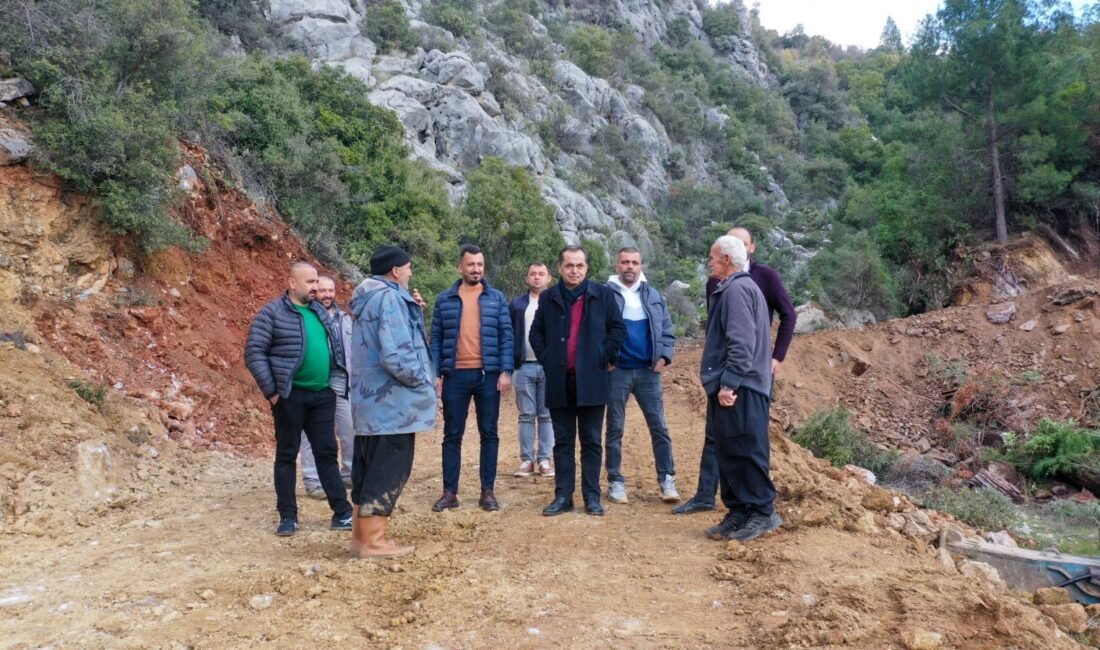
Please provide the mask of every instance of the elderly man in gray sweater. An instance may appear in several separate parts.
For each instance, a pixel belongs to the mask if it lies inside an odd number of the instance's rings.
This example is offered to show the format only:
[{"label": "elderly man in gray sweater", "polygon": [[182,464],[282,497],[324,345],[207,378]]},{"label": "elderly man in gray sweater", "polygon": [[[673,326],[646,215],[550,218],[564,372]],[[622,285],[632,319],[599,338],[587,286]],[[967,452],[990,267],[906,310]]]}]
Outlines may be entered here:
[{"label": "elderly man in gray sweater", "polygon": [[734,499],[733,505],[720,523],[706,530],[707,537],[717,540],[749,541],[778,528],[783,522],[773,508],[776,492],[770,477],[770,449],[768,429],[772,378],[769,315],[765,298],[749,273],[743,271],[747,257],[744,242],[727,235],[717,239],[711,248],[708,267],[720,282],[708,301],[709,318],[700,370],[700,379],[708,397],[706,425],[715,442],[720,480],[730,488]]}]

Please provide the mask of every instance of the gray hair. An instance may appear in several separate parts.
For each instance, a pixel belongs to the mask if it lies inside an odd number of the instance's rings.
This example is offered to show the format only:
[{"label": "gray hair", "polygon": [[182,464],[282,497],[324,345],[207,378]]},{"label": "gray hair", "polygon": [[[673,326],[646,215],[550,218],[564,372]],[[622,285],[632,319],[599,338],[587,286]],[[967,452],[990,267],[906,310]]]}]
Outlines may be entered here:
[{"label": "gray hair", "polygon": [[725,235],[720,237],[715,241],[719,254],[730,257],[733,267],[738,270],[742,269],[747,261],[748,257],[744,242],[737,238],[729,235]]}]

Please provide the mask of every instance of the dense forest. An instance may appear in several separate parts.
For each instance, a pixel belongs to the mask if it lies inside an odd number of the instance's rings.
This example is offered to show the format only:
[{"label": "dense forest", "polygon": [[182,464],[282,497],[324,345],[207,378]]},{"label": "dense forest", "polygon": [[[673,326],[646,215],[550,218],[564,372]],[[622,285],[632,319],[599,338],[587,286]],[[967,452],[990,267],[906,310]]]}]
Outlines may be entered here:
[{"label": "dense forest", "polygon": [[[659,42],[646,46],[614,17],[581,2],[436,0],[422,3],[421,19],[473,44],[490,41],[526,61],[530,73],[550,81],[549,64],[563,58],[620,88],[644,88],[646,107],[676,144],[662,164],[675,183],[648,213],[635,215],[653,237],[650,277],[662,286],[684,279],[698,296],[707,241],[736,221],[763,233],[775,227],[813,256],[797,256],[791,246],[761,236],[761,256],[785,272],[798,299],[815,299],[830,307],[869,310],[880,318],[937,308],[949,294],[949,269],[966,265],[968,250],[1045,227],[1067,236],[1100,229],[1100,4],[1076,16],[1066,3],[1049,0],[947,0],[903,42],[897,24],[886,22],[879,47],[869,50],[845,47],[797,29],[783,35],[767,29],[739,3],[700,4],[705,43],[685,17],[672,19]],[[528,259],[544,257],[563,242],[534,174],[488,157],[470,171],[466,196],[454,205],[436,172],[409,158],[403,128],[393,114],[369,103],[364,83],[335,68],[315,67],[265,20],[263,0],[0,0],[0,76],[23,75],[40,91],[33,114],[36,164],[57,173],[77,190],[96,194],[105,220],[117,231],[139,237],[147,249],[204,244],[170,217],[180,140],[201,144],[219,161],[225,183],[239,183],[277,207],[321,257],[363,267],[375,245],[396,241],[413,251],[424,292],[432,294],[451,280],[455,239],[480,242],[505,279]],[[637,174],[638,151],[611,126],[593,138],[593,165],[562,171],[571,186],[597,189],[608,178]],[[401,2],[367,1],[362,29],[382,51],[407,52],[424,45]],[[746,31],[768,67],[769,78],[761,84],[715,54],[715,44]],[[568,116],[564,108],[537,126],[544,150],[555,152]],[[523,96],[494,76],[489,85],[505,113],[522,109]],[[711,162],[704,180],[690,161],[700,146]],[[543,21],[545,34],[528,30],[530,16]],[[768,200],[780,185],[785,201]]]}]

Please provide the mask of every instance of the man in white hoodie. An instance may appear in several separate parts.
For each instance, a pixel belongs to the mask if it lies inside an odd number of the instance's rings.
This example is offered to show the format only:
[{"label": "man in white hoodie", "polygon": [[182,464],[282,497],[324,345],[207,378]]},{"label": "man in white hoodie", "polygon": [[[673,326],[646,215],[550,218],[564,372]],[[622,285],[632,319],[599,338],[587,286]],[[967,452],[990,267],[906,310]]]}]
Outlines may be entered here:
[{"label": "man in white hoodie", "polygon": [[675,471],[671,441],[664,413],[661,373],[671,363],[675,341],[672,322],[664,297],[645,281],[641,252],[635,247],[623,247],[617,254],[615,267],[617,274],[609,277],[608,286],[613,290],[627,328],[627,337],[620,351],[618,361],[610,375],[605,444],[609,500],[616,503],[628,503],[625,478],[621,473],[622,447],[626,403],[633,394],[646,420],[650,435],[661,498],[667,502],[679,501],[674,479]]}]

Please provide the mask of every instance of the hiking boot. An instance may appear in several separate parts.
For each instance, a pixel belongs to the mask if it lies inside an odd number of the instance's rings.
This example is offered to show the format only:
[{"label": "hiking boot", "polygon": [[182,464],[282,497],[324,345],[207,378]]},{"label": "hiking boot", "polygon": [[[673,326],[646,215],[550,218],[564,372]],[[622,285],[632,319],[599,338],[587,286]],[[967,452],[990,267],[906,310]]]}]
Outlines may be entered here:
[{"label": "hiking boot", "polygon": [[538,462],[538,470],[540,475],[544,477],[555,477],[555,470],[553,464],[548,460],[545,459]]},{"label": "hiking boot", "polygon": [[690,514],[698,512],[713,511],[715,510],[715,505],[701,502],[692,498],[676,506],[672,510],[672,514]]},{"label": "hiking boot", "polygon": [[325,500],[327,496],[324,490],[321,486],[307,486],[305,490],[306,496],[313,499],[321,500]]},{"label": "hiking boot", "polygon": [[624,504],[628,503],[628,499],[624,481],[613,481],[609,483],[608,490],[608,499],[615,503]]},{"label": "hiking boot", "polygon": [[500,509],[499,503],[496,499],[492,489],[483,489],[481,496],[478,503],[479,507],[483,510],[488,512],[497,511]]},{"label": "hiking boot", "polygon": [[721,522],[714,526],[707,528],[704,532],[709,539],[719,541],[727,539],[730,533],[737,530],[743,526],[748,518],[747,513],[735,510],[729,510]]},{"label": "hiking boot", "polygon": [[674,503],[680,501],[680,496],[676,488],[674,477],[671,475],[665,475],[664,478],[660,482],[660,493],[662,501],[669,503]]},{"label": "hiking boot", "polygon": [[727,538],[731,540],[742,542],[746,542],[771,532],[779,528],[783,522],[781,518],[778,514],[773,512],[771,515],[754,515],[750,517],[739,527],[728,534]]},{"label": "hiking boot", "polygon": [[277,536],[291,536],[296,533],[298,526],[296,519],[287,517],[289,518],[282,518],[276,532]]},{"label": "hiking boot", "polygon": [[341,531],[352,530],[353,528],[353,516],[351,512],[345,515],[333,515],[330,526],[331,530]]},{"label": "hiking boot", "polygon": [[515,477],[531,477],[535,472],[535,464],[531,461],[523,461],[512,475]]},{"label": "hiking boot", "polygon": [[432,510],[436,512],[441,512],[446,509],[455,509],[459,508],[460,504],[455,493],[448,491],[444,491],[443,495],[435,503],[432,507]]}]

